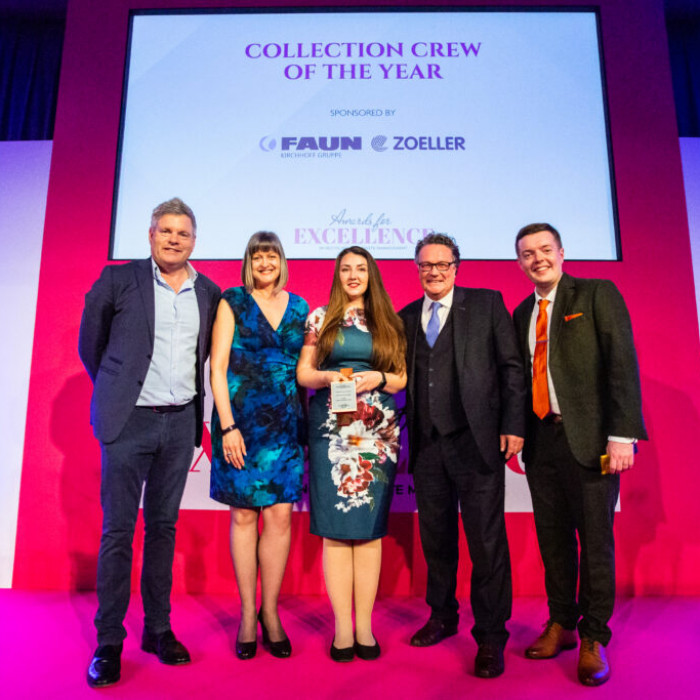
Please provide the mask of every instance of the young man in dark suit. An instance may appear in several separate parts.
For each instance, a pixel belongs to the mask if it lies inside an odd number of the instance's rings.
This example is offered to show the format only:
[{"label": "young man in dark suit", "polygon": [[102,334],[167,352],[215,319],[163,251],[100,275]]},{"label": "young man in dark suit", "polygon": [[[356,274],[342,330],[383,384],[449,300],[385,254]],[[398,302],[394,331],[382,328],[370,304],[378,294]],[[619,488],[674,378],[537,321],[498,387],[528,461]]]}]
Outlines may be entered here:
[{"label": "young man in dark suit", "polygon": [[413,646],[430,646],[456,633],[459,619],[456,592],[458,557],[458,505],[472,560],[471,603],[475,622],[472,633],[478,645],[474,674],[491,679],[504,671],[504,649],[508,636],[505,623],[511,616],[512,590],[510,562],[504,515],[505,461],[520,451],[523,443],[525,393],[523,369],[512,324],[499,291],[455,287],[455,278],[460,259],[455,240],[443,234],[429,234],[417,244],[415,256],[424,295],[400,311],[407,335],[407,420],[409,443],[409,469],[413,474],[422,547],[428,567],[426,601],[432,610],[429,621],[410,639]]},{"label": "young man in dark suit", "polygon": [[79,354],[94,384],[90,419],[102,453],[101,503],[104,515],[97,571],[98,610],[95,618],[98,646],[88,669],[87,680],[91,687],[105,687],[119,681],[122,643],[127,634],[123,624],[130,596],[132,541],[143,488],[145,533],[141,587],[145,619],[142,641],[142,650],[156,654],[164,664],[177,665],[190,662],[188,650],[175,638],[170,626],[170,599],[175,540],[175,525],[195,445],[201,445],[203,425],[203,373],[210,346],[212,326],[221,290],[205,276],[197,273],[188,262],[196,241],[196,221],[192,210],[177,197],[161,204],[153,211],[149,235],[151,258],[105,268],[87,296],[80,329]]},{"label": "young man in dark suit", "polygon": [[544,564],[549,617],[544,631],[526,651],[527,658],[544,659],[576,646],[576,626],[581,640],[578,667],[578,679],[585,685],[599,685],[609,678],[610,670],[605,649],[612,635],[608,624],[614,607],[615,577],[613,519],[620,486],[620,474],[633,466],[636,439],[647,439],[642,416],[639,374],[629,316],[622,296],[611,281],[574,278],[563,272],[564,251],[558,231],[548,224],[532,224],[520,229],[515,241],[519,266],[536,288],[514,311],[514,320],[528,381],[528,415],[523,455],[531,496],[539,545]]}]

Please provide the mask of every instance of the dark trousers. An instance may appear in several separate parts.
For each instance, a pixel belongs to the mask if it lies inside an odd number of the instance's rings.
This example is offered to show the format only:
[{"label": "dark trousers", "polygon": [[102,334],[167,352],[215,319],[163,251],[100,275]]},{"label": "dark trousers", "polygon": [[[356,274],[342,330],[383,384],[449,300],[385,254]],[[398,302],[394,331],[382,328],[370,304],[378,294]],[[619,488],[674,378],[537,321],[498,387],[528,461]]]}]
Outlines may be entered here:
[{"label": "dark trousers", "polygon": [[615,593],[615,551],[613,529],[614,511],[620,488],[619,475],[602,475],[599,470],[584,467],[576,461],[570,450],[563,425],[538,420],[533,438],[534,451],[526,466],[526,474],[532,498],[538,542],[545,569],[545,586],[548,599],[550,619],[569,629],[578,627],[580,635],[607,645],[612,635],[608,623],[613,612]]},{"label": "dark trousers", "polygon": [[135,408],[119,438],[110,444],[101,443],[102,456],[101,504],[103,511],[103,525],[98,559],[97,576],[98,610],[95,619],[98,644],[119,644],[127,636],[123,623],[129,603],[131,584],[132,544],[142,491],[145,532],[141,586],[146,628],[156,635],[170,629],[170,598],[175,540],[175,529],[179,508],[194,450],[195,430],[195,406],[192,402],[181,412],[159,413],[143,408]]},{"label": "dark trousers", "polygon": [[495,470],[484,462],[469,430],[465,429],[447,436],[440,436],[434,431],[430,436],[420,435],[413,476],[416,494],[421,542],[428,569],[426,601],[431,608],[431,616],[449,623],[458,622],[458,603],[456,597],[458,558],[458,504],[472,562],[471,604],[475,622],[471,632],[479,645],[487,640],[504,646],[509,636],[504,623],[511,617],[512,597],[511,569],[504,517],[505,469]]}]

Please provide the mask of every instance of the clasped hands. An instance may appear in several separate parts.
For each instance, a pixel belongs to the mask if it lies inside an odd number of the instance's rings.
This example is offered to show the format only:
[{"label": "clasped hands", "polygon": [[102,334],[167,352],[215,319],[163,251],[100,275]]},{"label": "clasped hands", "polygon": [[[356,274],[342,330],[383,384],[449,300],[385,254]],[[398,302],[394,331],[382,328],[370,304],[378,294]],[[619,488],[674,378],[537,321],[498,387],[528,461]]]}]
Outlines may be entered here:
[{"label": "clasped hands", "polygon": [[357,394],[373,390],[382,382],[382,373],[378,371],[370,371],[355,372],[348,377],[340,372],[334,371],[326,371],[327,386],[334,382],[355,381]]}]

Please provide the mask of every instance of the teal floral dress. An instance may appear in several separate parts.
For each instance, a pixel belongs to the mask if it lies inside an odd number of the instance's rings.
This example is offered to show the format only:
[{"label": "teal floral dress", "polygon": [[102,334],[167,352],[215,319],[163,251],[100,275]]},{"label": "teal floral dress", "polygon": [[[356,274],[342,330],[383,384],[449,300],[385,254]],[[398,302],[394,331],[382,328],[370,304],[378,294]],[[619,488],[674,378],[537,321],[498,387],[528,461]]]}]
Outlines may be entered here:
[{"label": "teal floral dress", "polygon": [[277,329],[273,329],[251,295],[242,287],[227,289],[222,295],[234,313],[235,327],[227,376],[233,416],[245,441],[247,453],[244,467],[240,470],[227,463],[223,457],[221,425],[215,406],[212,417],[212,460],[210,494],[214,500],[236,507],[256,507],[295,502],[301,499],[304,461],[301,443],[305,432],[303,414],[296,383],[296,365],[304,338],[304,327],[309,305],[300,297],[290,293],[287,308]]},{"label": "teal floral dress", "polygon": [[[309,414],[309,442],[310,530],[313,534],[333,539],[374,539],[385,536],[399,450],[399,426],[393,395],[379,391],[365,392],[357,396],[357,411],[351,415],[349,424],[338,425],[337,414],[330,412],[330,391],[326,388],[317,391],[311,400]],[[334,371],[350,366],[355,372],[372,370],[372,338],[367,328],[362,310],[350,308],[341,325],[331,354],[321,369]],[[306,325],[305,345],[315,345],[325,317],[326,307],[311,312]]]}]

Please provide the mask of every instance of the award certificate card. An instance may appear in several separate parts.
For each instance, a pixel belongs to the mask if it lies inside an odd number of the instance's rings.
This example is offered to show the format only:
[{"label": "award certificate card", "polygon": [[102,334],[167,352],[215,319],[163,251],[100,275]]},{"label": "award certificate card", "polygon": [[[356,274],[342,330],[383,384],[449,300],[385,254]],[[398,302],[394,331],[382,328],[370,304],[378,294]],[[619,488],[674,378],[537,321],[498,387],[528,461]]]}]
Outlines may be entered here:
[{"label": "award certificate card", "polygon": [[330,386],[331,394],[331,411],[335,413],[346,412],[353,412],[357,410],[356,391],[356,386],[355,381],[341,381],[337,382],[332,382]]}]

